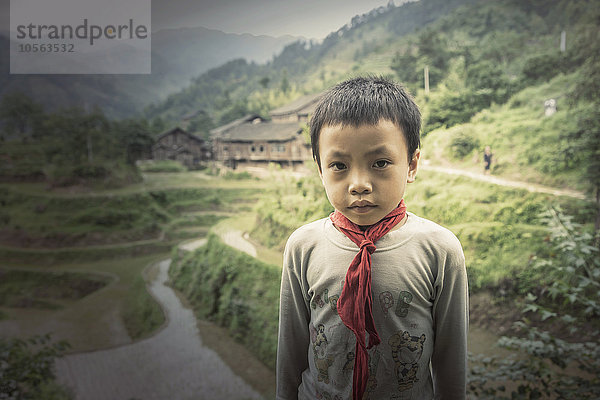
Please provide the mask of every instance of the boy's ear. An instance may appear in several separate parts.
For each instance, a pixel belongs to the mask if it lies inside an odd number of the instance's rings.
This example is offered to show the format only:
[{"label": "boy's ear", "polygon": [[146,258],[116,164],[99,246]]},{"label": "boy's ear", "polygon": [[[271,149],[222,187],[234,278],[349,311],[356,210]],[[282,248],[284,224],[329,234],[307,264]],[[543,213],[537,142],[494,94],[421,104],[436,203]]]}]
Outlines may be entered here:
[{"label": "boy's ear", "polygon": [[418,167],[418,163],[420,158],[420,149],[416,149],[411,161],[409,164],[409,168],[408,172],[407,181],[408,183],[412,183],[415,181]]},{"label": "boy's ear", "polygon": [[318,173],[322,183],[323,183],[323,177],[321,168],[319,164],[316,160],[315,158],[315,164],[317,168]]}]

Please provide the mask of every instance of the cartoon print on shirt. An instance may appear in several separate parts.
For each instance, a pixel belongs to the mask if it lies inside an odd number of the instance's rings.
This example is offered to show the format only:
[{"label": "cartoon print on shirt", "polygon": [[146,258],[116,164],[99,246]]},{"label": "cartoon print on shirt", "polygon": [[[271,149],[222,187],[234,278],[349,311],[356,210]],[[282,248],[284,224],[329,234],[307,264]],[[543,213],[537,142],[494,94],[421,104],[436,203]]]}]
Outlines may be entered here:
[{"label": "cartoon print on shirt", "polygon": [[413,298],[413,296],[410,292],[406,291],[400,291],[397,306],[395,312],[399,317],[406,317],[408,314],[409,308]]},{"label": "cartoon print on shirt", "polygon": [[425,333],[419,337],[410,335],[409,331],[399,331],[388,339],[388,343],[392,349],[392,355],[395,365],[395,371],[398,382],[398,390],[403,391],[411,389],[418,380],[417,375],[419,367],[418,363],[423,352],[423,345],[426,340]]},{"label": "cartoon print on shirt", "polygon": [[333,363],[334,359],[332,355],[326,355],[328,343],[327,337],[325,333],[325,326],[321,323],[315,328],[311,322],[309,327],[313,348],[314,360],[318,373],[318,381],[329,384],[330,380],[329,375],[329,368]]},{"label": "cartoon print on shirt", "polygon": [[377,387],[378,383],[376,378],[379,362],[381,357],[381,353],[376,349],[369,357],[369,363],[368,367],[369,371],[369,377],[367,381],[367,384],[365,392],[363,396],[363,400],[367,400],[371,399],[371,395]]},{"label": "cartoon print on shirt", "polygon": [[319,392],[317,389],[316,394],[316,398],[319,400],[343,400],[340,396],[336,394],[333,398],[330,393],[323,391],[324,392]]},{"label": "cartoon print on shirt", "polygon": [[311,307],[314,309],[318,308],[316,307],[322,308],[324,305],[325,304],[322,298],[321,299],[321,294],[318,294],[314,296],[314,297],[311,301]]},{"label": "cartoon print on shirt", "polygon": [[392,293],[388,291],[384,291],[379,294],[379,299],[381,307],[385,315],[387,316],[388,312],[389,309],[393,307],[394,303],[394,299]]},{"label": "cartoon print on shirt", "polygon": [[327,287],[322,294],[318,294],[313,297],[310,303],[312,309],[316,309],[317,307],[322,308],[327,304],[329,304],[332,310],[337,314],[337,301],[339,297],[337,294],[329,297],[329,291]]},{"label": "cartoon print on shirt", "polygon": [[352,373],[353,371],[353,369],[355,354],[354,352],[348,352],[346,356],[346,361],[342,369],[343,372],[348,373],[348,372]]}]

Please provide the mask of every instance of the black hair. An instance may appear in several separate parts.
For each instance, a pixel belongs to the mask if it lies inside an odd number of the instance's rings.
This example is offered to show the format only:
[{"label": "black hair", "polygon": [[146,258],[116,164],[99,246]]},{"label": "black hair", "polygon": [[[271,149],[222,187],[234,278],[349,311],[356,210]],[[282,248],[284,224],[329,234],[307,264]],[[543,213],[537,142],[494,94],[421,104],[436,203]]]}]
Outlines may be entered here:
[{"label": "black hair", "polygon": [[357,126],[366,125],[376,125],[382,120],[389,120],[401,129],[405,136],[408,149],[408,158],[410,162],[415,152],[420,146],[421,115],[418,107],[412,98],[401,85],[382,77],[367,76],[350,79],[336,85],[328,90],[319,101],[310,121],[310,127],[313,157],[321,170],[319,155],[319,139],[322,128],[327,125]]}]

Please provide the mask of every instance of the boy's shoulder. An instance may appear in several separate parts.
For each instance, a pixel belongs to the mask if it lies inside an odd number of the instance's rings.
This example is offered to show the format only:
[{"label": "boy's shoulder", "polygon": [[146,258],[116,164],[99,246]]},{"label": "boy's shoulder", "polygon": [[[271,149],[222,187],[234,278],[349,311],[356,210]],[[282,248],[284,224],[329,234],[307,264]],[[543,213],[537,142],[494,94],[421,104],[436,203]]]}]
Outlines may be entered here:
[{"label": "boy's shoulder", "polygon": [[325,223],[328,217],[326,217],[306,224],[296,229],[289,237],[287,241],[286,247],[292,248],[300,246],[304,247],[306,246],[310,247],[312,244],[316,244],[323,239]]},{"label": "boy's shoulder", "polygon": [[449,251],[453,251],[460,250],[462,253],[462,247],[459,240],[453,232],[435,222],[411,213],[409,213],[409,223],[407,227],[412,236],[413,240],[420,241],[430,246],[438,248],[443,248]]}]

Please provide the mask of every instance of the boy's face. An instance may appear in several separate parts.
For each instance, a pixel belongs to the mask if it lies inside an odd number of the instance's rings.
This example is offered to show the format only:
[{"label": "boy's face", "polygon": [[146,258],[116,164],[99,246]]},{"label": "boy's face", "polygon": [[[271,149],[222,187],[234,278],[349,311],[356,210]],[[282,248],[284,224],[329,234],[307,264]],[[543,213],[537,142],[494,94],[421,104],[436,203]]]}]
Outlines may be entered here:
[{"label": "boy's face", "polygon": [[402,130],[390,121],[382,120],[376,125],[362,125],[358,127],[337,125],[335,126],[327,125],[322,128],[319,139],[321,167],[320,175],[329,200],[333,206],[351,221],[362,226],[375,224],[395,208],[403,198],[407,182],[414,182],[420,153],[418,149],[409,163],[406,141]]}]

